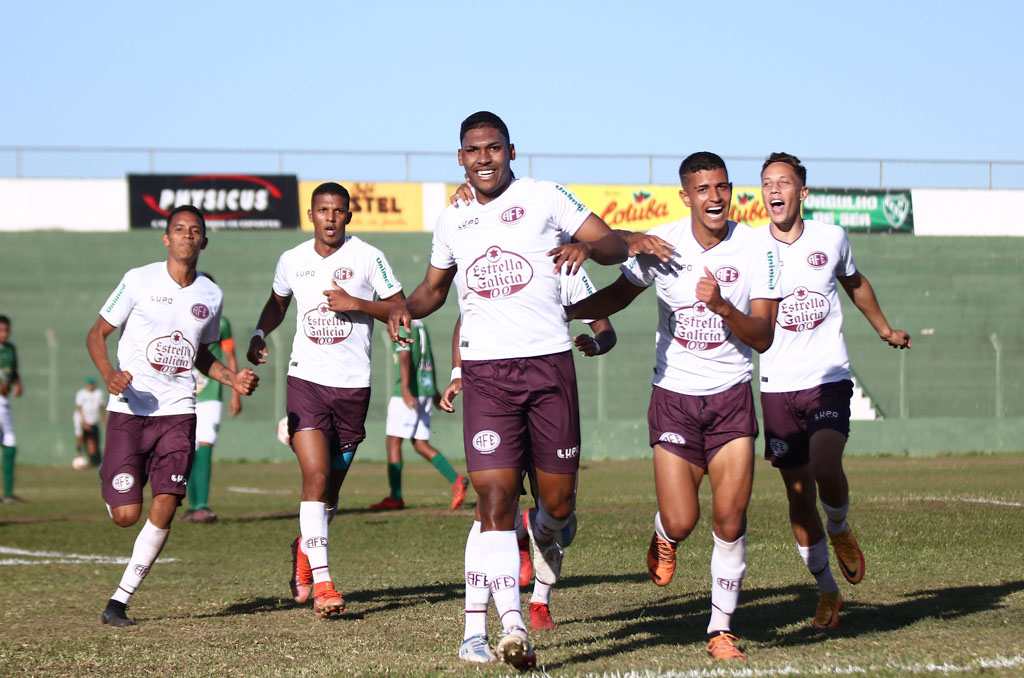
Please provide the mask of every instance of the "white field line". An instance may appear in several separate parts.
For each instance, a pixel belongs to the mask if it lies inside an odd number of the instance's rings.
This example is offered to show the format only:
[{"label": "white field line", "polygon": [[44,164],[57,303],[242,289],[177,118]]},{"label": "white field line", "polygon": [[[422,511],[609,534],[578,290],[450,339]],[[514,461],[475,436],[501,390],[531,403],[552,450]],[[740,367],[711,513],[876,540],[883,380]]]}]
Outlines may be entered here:
[{"label": "white field line", "polygon": [[230,492],[249,494],[285,495],[296,493],[293,490],[273,490],[257,488],[237,487],[233,486],[226,489]]},{"label": "white field line", "polygon": [[982,498],[949,496],[945,497],[933,496],[911,496],[907,499],[921,501],[955,502],[987,504],[1012,507],[1024,507],[1024,503],[1018,502]]},{"label": "white field line", "polygon": [[[807,675],[828,676],[865,675],[881,671],[933,675],[966,674],[992,670],[1015,669],[1024,666],[1024,653],[1007,657],[999,655],[992,658],[979,658],[966,664],[936,663],[918,663],[910,664],[890,663],[861,666],[857,665],[805,667],[790,665],[773,668],[707,668],[676,671],[637,670],[579,674],[583,678],[770,678]],[[558,674],[550,674],[543,670],[529,674],[507,674],[502,678],[556,678]]]},{"label": "white field line", "polygon": [[[0,546],[0,555],[17,556],[23,556],[19,558],[6,558],[0,559],[0,565],[29,565],[52,564],[115,564],[124,565],[129,562],[129,558],[123,557],[66,553],[51,551],[37,551]],[[179,561],[179,558],[164,558],[159,560],[162,563]]]}]

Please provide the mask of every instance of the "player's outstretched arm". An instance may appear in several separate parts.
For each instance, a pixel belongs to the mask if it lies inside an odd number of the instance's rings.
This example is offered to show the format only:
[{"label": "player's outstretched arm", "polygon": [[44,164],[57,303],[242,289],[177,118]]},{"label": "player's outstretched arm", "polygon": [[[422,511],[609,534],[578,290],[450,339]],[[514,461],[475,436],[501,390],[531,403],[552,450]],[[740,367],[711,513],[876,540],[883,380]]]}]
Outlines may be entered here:
[{"label": "player's outstretched arm", "polygon": [[627,307],[642,292],[647,288],[632,284],[622,274],[616,281],[592,295],[574,304],[565,307],[567,320],[595,318],[607,318]]},{"label": "player's outstretched arm", "polygon": [[265,364],[268,353],[265,337],[278,327],[284,319],[292,296],[282,297],[272,291],[262,311],[256,326],[256,332],[251,339],[246,357],[252,365]]},{"label": "player's outstretched arm", "polygon": [[911,348],[911,340],[908,332],[891,328],[879,306],[876,296],[868,279],[859,272],[855,272],[853,276],[837,277],[847,294],[856,306],[868,320],[879,336],[881,340],[898,349]]},{"label": "player's outstretched arm", "polygon": [[675,258],[677,254],[672,245],[660,237],[646,233],[617,229],[613,232],[626,243],[629,257],[645,254],[654,256],[664,263],[669,263]]},{"label": "player's outstretched arm", "polygon": [[626,259],[628,252],[625,242],[616,234],[596,215],[590,214],[573,237],[574,242],[559,246],[549,251],[547,255],[552,257],[554,262],[554,271],[558,272],[564,268],[569,274],[575,274],[584,261],[590,259],[602,265],[610,265],[620,263]]},{"label": "player's outstretched arm", "polygon": [[243,395],[251,395],[258,385],[259,378],[251,368],[247,367],[237,372],[232,370],[215,358],[207,344],[201,344],[196,356],[195,367],[202,373],[226,386],[230,387],[236,392]]},{"label": "player's outstretched arm", "polygon": [[92,360],[105,383],[108,391],[114,395],[121,395],[132,381],[132,376],[130,372],[116,370],[109,360],[106,345],[106,339],[116,328],[100,316],[87,334],[86,346]]},{"label": "player's outstretched arm", "polygon": [[591,323],[590,328],[594,335],[581,334],[574,337],[574,344],[581,353],[588,357],[605,354],[613,348],[617,342],[617,336],[611,323],[607,318],[601,318]]},{"label": "player's outstretched arm", "polygon": [[454,266],[449,269],[439,269],[429,265],[424,279],[407,299],[397,301],[391,309],[387,318],[388,332],[392,341],[405,345],[412,341],[408,338],[399,336],[399,328],[404,328],[408,334],[411,330],[411,320],[426,317],[443,305],[457,270]]}]

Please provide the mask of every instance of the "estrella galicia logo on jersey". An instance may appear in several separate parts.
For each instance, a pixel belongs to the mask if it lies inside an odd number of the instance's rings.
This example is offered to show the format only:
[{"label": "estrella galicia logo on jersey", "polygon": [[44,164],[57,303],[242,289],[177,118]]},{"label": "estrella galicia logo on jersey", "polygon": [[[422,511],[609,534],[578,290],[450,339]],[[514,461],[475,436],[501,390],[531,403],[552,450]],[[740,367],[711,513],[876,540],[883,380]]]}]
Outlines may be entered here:
[{"label": "estrella galicia logo on jersey", "polygon": [[507,224],[512,224],[517,222],[525,216],[525,209],[520,206],[514,206],[505,210],[500,216],[501,221]]},{"label": "estrella galicia logo on jersey", "polygon": [[777,324],[784,329],[795,332],[808,331],[820,325],[828,317],[830,310],[830,304],[826,296],[801,286],[780,301],[777,318]]},{"label": "estrella galicia logo on jersey", "polygon": [[820,269],[827,265],[829,260],[827,254],[821,251],[817,251],[809,254],[806,258],[806,263],[814,269]]},{"label": "estrella galicia logo on jersey", "polygon": [[466,281],[469,288],[482,297],[492,299],[505,298],[523,289],[533,278],[533,269],[529,262],[521,255],[503,250],[497,246],[489,246],[485,252],[468,266],[466,272]]},{"label": "estrella galicia logo on jersey", "polygon": [[673,314],[675,325],[673,332],[674,339],[688,351],[703,351],[712,350],[720,346],[728,340],[729,333],[721,317],[712,311],[702,302],[698,301],[693,305],[677,309]]},{"label": "estrella galicia logo on jersey", "polygon": [[196,349],[181,331],[175,330],[169,335],[155,339],[148,344],[145,352],[147,360],[152,367],[159,372],[172,375],[191,370],[195,361]]},{"label": "estrella galicia logo on jersey", "polygon": [[195,319],[202,321],[209,318],[211,314],[211,310],[205,304],[198,303],[191,306],[191,312]]},{"label": "estrella galicia logo on jersey", "polygon": [[111,487],[116,491],[120,493],[126,493],[135,485],[135,479],[133,475],[129,473],[120,473],[115,475],[111,482]]},{"label": "estrella galicia logo on jersey", "polygon": [[769,442],[769,447],[774,455],[777,457],[785,456],[789,452],[790,446],[786,441],[776,438],[772,438]]},{"label": "estrella galicia logo on jersey", "polygon": [[351,268],[346,267],[342,267],[335,270],[333,274],[333,278],[335,282],[343,282],[351,279],[355,275]]},{"label": "estrella galicia logo on jersey", "polygon": [[500,436],[497,432],[490,430],[483,430],[476,433],[472,438],[472,444],[475,449],[482,454],[489,454],[496,450],[500,444],[501,440]]},{"label": "estrella galicia logo on jersey", "polygon": [[685,445],[686,441],[684,436],[678,433],[672,432],[663,432],[659,438],[659,442],[665,442],[681,446]]},{"label": "estrella galicia logo on jersey", "polygon": [[715,279],[721,284],[726,285],[730,285],[738,281],[740,275],[738,270],[732,266],[727,265],[718,268],[714,272]]},{"label": "estrella galicia logo on jersey", "polygon": [[322,302],[315,308],[307,312],[302,319],[302,327],[304,335],[311,341],[319,345],[333,345],[345,340],[352,333],[352,323],[348,315],[344,313],[336,313],[330,310],[326,302]]}]

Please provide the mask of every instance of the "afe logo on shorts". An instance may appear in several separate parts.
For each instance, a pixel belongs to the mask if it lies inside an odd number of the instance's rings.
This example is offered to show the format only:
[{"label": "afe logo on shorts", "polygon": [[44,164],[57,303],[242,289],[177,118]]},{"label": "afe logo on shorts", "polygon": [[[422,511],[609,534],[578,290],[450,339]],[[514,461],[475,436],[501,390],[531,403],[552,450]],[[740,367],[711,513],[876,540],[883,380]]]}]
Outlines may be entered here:
[{"label": "afe logo on shorts", "polygon": [[129,473],[119,473],[111,480],[111,487],[119,493],[126,493],[134,486],[135,480],[134,476]]},{"label": "afe logo on shorts", "polygon": [[206,305],[197,303],[191,307],[191,314],[198,320],[205,320],[210,317],[211,313],[210,309]]},{"label": "afe logo on shorts", "polygon": [[736,268],[727,265],[719,268],[714,271],[714,278],[721,284],[726,285],[730,285],[738,281],[739,277],[739,272]]},{"label": "afe logo on shorts", "polygon": [[684,436],[680,434],[672,432],[663,432],[659,438],[659,442],[666,442],[677,445],[682,446],[686,443]]},{"label": "afe logo on shorts", "polygon": [[773,454],[778,457],[781,457],[787,454],[790,448],[789,444],[785,441],[777,438],[772,438],[769,442],[769,446]]},{"label": "afe logo on shorts", "polygon": [[818,251],[811,253],[807,256],[806,261],[808,265],[815,269],[822,269],[828,262],[828,256],[823,252]]},{"label": "afe logo on shorts", "polygon": [[482,430],[475,434],[472,439],[473,448],[482,454],[489,454],[496,450],[500,444],[501,440],[500,436],[496,432],[489,430]]},{"label": "afe logo on shorts", "polygon": [[354,274],[351,268],[346,267],[342,267],[334,271],[333,275],[333,279],[338,282],[343,282],[353,278]]},{"label": "afe logo on shorts", "polygon": [[512,224],[522,219],[525,215],[525,209],[519,206],[514,206],[505,210],[500,217],[501,221],[507,224]]}]

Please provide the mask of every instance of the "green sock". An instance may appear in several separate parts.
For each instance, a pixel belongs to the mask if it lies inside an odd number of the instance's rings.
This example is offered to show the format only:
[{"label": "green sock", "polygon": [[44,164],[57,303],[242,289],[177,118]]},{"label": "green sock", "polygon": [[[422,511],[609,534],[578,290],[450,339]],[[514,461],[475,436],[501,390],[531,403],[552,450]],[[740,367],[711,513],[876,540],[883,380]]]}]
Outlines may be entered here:
[{"label": "green sock", "polygon": [[212,452],[213,447],[209,445],[203,445],[197,449],[187,487],[190,509],[195,510],[207,507],[210,487]]},{"label": "green sock", "polygon": [[439,452],[430,462],[446,479],[450,484],[454,484],[458,475],[443,454]]},{"label": "green sock", "polygon": [[402,499],[402,462],[392,463],[389,462],[387,467],[389,486],[390,484],[390,498],[397,500]]},{"label": "green sock", "polygon": [[14,462],[16,454],[16,448],[12,446],[2,446],[2,462],[3,484],[3,496],[8,497],[13,496],[14,476]]}]

